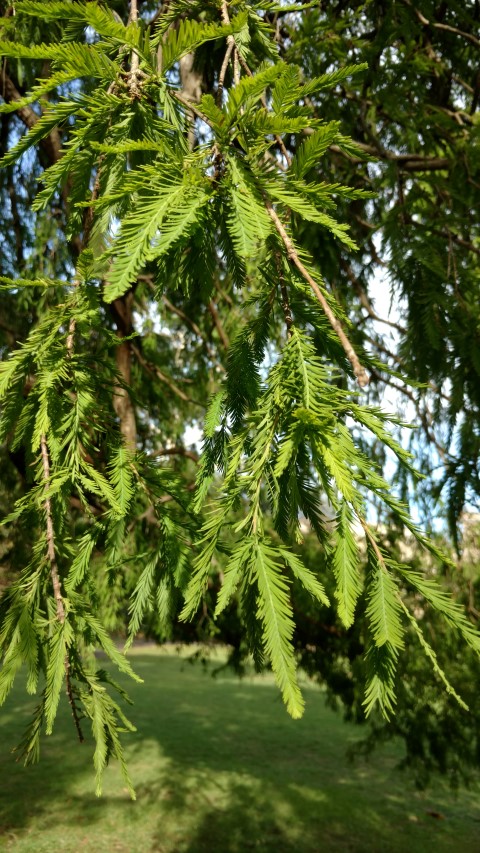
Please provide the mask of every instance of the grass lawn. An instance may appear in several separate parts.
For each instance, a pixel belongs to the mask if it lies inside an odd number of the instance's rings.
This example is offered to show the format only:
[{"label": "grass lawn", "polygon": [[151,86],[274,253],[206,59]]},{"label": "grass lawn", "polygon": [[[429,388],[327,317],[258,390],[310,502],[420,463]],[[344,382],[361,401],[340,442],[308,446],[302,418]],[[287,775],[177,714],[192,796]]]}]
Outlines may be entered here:
[{"label": "grass lawn", "polygon": [[359,736],[359,732],[326,707],[320,690],[306,687],[307,710],[302,721],[292,721],[285,712],[270,677],[253,677],[240,681],[226,672],[213,679],[198,666],[191,666],[171,650],[139,648],[132,652],[134,667],[146,683],[128,689],[136,704],[129,715],[138,727],[138,734],[127,736],[130,769],[137,792],[137,802],[130,801],[115,763],[106,772],[103,798],[95,798],[90,744],[77,745],[68,706],[65,701],[54,736],[45,739],[41,764],[28,768],[16,763],[8,748],[19,740],[33,703],[18,685],[0,716],[0,850],[35,853],[85,851],[93,853],[243,853],[250,850],[280,853],[345,853],[410,853],[454,851],[473,853],[480,852],[480,796],[477,788],[454,796],[443,782],[436,782],[426,794],[417,792],[409,778],[394,769],[401,754],[396,746],[381,749],[369,762],[360,759],[352,767],[345,757],[345,747]]}]

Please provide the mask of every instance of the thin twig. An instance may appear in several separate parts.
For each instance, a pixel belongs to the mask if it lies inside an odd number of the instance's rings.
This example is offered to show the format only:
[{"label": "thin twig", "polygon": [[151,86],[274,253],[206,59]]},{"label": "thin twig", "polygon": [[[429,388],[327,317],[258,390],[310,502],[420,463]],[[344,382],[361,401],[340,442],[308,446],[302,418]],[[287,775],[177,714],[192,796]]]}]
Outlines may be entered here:
[{"label": "thin twig", "polygon": [[288,257],[311,287],[331,326],[336,333],[347,357],[351,364],[358,383],[363,388],[369,383],[369,377],[365,369],[361,364],[357,355],[340,322],[333,312],[317,283],[302,263],[294,246],[270,201],[265,197],[265,204],[267,211],[275,226],[286,248]]},{"label": "thin twig", "polygon": [[392,388],[397,392],[402,394],[408,398],[413,404],[426,436],[429,443],[435,447],[443,463],[447,463],[447,453],[445,449],[438,441],[433,431],[433,418],[430,412],[427,408],[423,412],[420,405],[412,391],[407,386],[403,386],[396,383],[388,377],[382,376],[379,371],[373,368],[372,375],[380,382]]},{"label": "thin twig", "polygon": [[[51,500],[48,494],[50,482],[50,463],[46,436],[42,433],[41,440],[41,452],[43,468],[44,491],[45,495],[44,502],[46,521],[47,543],[47,557],[50,567],[50,572],[56,606],[57,621],[63,626],[65,622],[65,612],[55,548],[55,539]],[[66,679],[66,690],[77,734],[80,742],[84,741],[72,686],[70,672],[70,663],[67,651],[64,662]]]},{"label": "thin twig", "polygon": [[370,543],[377,558],[379,564],[386,573],[389,574],[387,566],[385,562],[385,558],[380,549],[374,535],[369,526],[367,522],[357,513],[355,513],[361,525],[365,532],[367,538]]},{"label": "thin twig", "polygon": [[192,112],[199,118],[207,124],[210,125],[211,123],[207,117],[198,107],[195,102],[189,99],[184,97],[179,91],[175,90],[169,90],[171,95],[188,110]]},{"label": "thin twig", "polygon": [[[236,64],[238,60],[248,77],[252,77],[253,73],[245,59],[242,56],[236,45],[234,35],[227,37],[227,44],[232,46],[235,50],[234,57],[234,81],[236,86],[239,81],[238,69],[236,72]],[[290,167],[292,161],[282,139],[279,135],[275,134],[275,139],[280,148],[281,152]],[[228,12],[228,5],[226,0],[223,0],[221,9],[222,21],[225,25],[230,25],[230,20]],[[266,109],[267,105],[265,97],[263,95],[261,99],[262,106]]]},{"label": "thin twig", "polygon": [[394,321],[385,319],[379,316],[373,307],[368,296],[361,283],[353,271],[350,265],[343,261],[341,261],[341,265],[352,284],[360,300],[361,305],[364,307],[370,317],[376,321],[394,328],[403,334],[406,334],[406,329]]},{"label": "thin twig", "polygon": [[182,319],[203,342],[208,346],[208,342],[198,325],[181,309],[175,306],[164,294],[162,298],[166,307],[172,312]]},{"label": "thin twig", "polygon": [[205,408],[204,404],[191,398],[186,394],[167,376],[155,365],[147,361],[136,345],[131,344],[132,351],[141,365],[146,371],[155,376],[163,383],[169,387],[172,392],[181,399],[186,402]]},{"label": "thin twig", "polygon": [[[471,42],[475,47],[480,47],[480,40],[471,33],[464,31],[450,25],[428,20],[418,9],[414,8],[414,11],[419,21],[425,26],[430,26],[436,29],[444,30],[460,36]],[[407,1],[405,4],[413,8],[411,3]]]},{"label": "thin twig", "polygon": [[197,463],[198,463],[199,459],[198,454],[193,451],[180,446],[175,446],[168,448],[162,448],[153,452],[151,455],[155,457],[170,456],[176,456],[176,455],[188,458]]},{"label": "thin twig", "polygon": [[[140,70],[139,64],[140,60],[139,54],[136,50],[132,50],[129,75],[128,76],[128,83],[131,99],[139,99],[141,96],[141,91],[140,78],[144,76]],[[138,23],[138,9],[137,0],[130,0],[130,11],[128,23]]]},{"label": "thin twig", "polygon": [[211,315],[220,338],[225,349],[228,349],[230,344],[229,338],[225,331],[221,322],[216,308],[213,300],[210,300],[208,304],[208,308]]},{"label": "thin twig", "polygon": [[234,41],[227,41],[227,47],[224,59],[220,70],[218,83],[217,94],[216,98],[217,106],[221,107],[222,103],[223,92],[226,73],[231,56],[232,53],[235,48],[235,44]]},{"label": "thin twig", "polygon": [[232,308],[234,307],[234,303],[232,299],[229,294],[226,293],[222,288],[218,282],[215,282],[215,287],[218,292],[222,298],[226,301],[228,305]]},{"label": "thin twig", "polygon": [[[239,65],[242,61],[242,58],[237,48],[234,36],[230,34],[227,38],[227,52],[230,47],[230,54],[233,50],[233,69],[234,85],[238,85],[240,78]],[[228,10],[228,3],[224,0],[223,0],[221,7],[221,15],[223,24],[226,26],[230,26],[230,20]]]},{"label": "thin twig", "polygon": [[292,316],[287,287],[285,281],[282,268],[282,260],[280,252],[276,250],[275,255],[275,260],[277,271],[281,295],[281,303],[287,331],[287,337],[290,338],[292,334],[293,319]]}]

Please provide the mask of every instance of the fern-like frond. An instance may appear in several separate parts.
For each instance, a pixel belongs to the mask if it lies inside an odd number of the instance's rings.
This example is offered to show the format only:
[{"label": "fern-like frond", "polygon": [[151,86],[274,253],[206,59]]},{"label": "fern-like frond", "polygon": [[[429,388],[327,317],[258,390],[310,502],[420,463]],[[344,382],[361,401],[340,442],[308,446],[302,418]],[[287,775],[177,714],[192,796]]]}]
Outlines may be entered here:
[{"label": "fern-like frond", "polygon": [[362,589],[362,585],[359,570],[359,554],[358,543],[352,526],[353,520],[352,513],[347,502],[343,500],[337,518],[333,562],[336,585],[335,596],[337,600],[339,617],[347,629],[353,624],[356,605]]},{"label": "fern-like frond", "polygon": [[164,255],[178,240],[183,239],[198,225],[201,210],[208,200],[209,194],[205,185],[184,183],[178,174],[162,176],[163,180],[150,188],[142,191],[136,199],[132,209],[123,219],[120,232],[113,249],[115,256],[109,276],[109,282],[106,291],[106,300],[110,302],[122,295],[134,281],[146,262]]},{"label": "fern-like frond", "polygon": [[367,605],[366,614],[374,642],[377,647],[387,644],[395,649],[402,649],[404,644],[403,638],[404,630],[401,620],[401,608],[397,586],[384,561],[380,561],[369,546],[369,560],[370,564],[365,586],[367,599]]},{"label": "fern-like frond", "polygon": [[236,254],[243,260],[257,256],[260,245],[264,244],[272,232],[272,225],[258,191],[252,178],[246,169],[242,168],[236,158],[232,157],[229,159],[230,173],[230,179],[227,184],[228,196],[226,216],[228,228]]},{"label": "fern-like frond", "polygon": [[21,138],[0,160],[0,168],[8,166],[14,163],[20,158],[23,153],[49,135],[54,128],[66,121],[80,109],[79,104],[73,101],[61,101],[43,115],[38,120]]},{"label": "fern-like frond", "polygon": [[320,159],[337,138],[340,126],[339,122],[330,122],[318,128],[299,145],[292,160],[291,169],[298,178],[303,178],[311,169],[315,167]]},{"label": "fern-like frond", "polygon": [[169,29],[166,36],[160,35],[153,39],[153,43],[162,42],[162,54],[163,72],[167,71],[183,56],[194,51],[204,43],[229,36],[239,31],[244,25],[246,21],[246,13],[242,12],[233,18],[232,23],[228,25],[198,22],[188,18],[179,22],[178,27]]},{"label": "fern-like frond", "polygon": [[256,540],[254,547],[254,560],[252,567],[258,587],[258,616],[263,626],[263,639],[265,651],[271,663],[274,674],[287,708],[293,718],[301,718],[304,708],[304,702],[297,682],[295,661],[292,641],[294,626],[288,590],[288,583],[279,566],[273,559],[266,543]]}]

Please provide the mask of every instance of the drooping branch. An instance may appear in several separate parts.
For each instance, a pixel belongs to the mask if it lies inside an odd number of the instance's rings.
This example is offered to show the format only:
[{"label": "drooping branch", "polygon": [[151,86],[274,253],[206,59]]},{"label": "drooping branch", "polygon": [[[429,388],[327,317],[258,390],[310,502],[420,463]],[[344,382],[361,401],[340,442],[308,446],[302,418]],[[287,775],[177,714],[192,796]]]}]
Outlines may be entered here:
[{"label": "drooping branch", "polygon": [[306,268],[299,257],[294,245],[269,200],[265,198],[265,205],[268,213],[274,224],[276,229],[282,240],[287,251],[287,256],[296,267],[312,289],[326,316],[331,326],[337,335],[346,355],[352,366],[354,374],[360,387],[364,387],[369,383],[369,378],[339,320],[335,315],[318,285]]},{"label": "drooping branch", "polygon": [[[54,530],[51,499],[48,492],[50,485],[50,462],[46,436],[42,433],[41,440],[41,452],[43,471],[43,479],[45,496],[44,502],[46,525],[47,549],[47,555],[55,600],[57,620],[62,626],[65,622],[66,616],[56,555]],[[84,741],[71,681],[70,662],[67,650],[64,663],[66,680],[66,690],[77,734],[80,742]]]},{"label": "drooping branch", "polygon": [[277,272],[279,287],[280,287],[282,311],[283,311],[287,333],[287,337],[290,338],[292,333],[293,320],[287,288],[282,268],[282,261],[280,252],[277,250],[275,253],[275,261]]}]

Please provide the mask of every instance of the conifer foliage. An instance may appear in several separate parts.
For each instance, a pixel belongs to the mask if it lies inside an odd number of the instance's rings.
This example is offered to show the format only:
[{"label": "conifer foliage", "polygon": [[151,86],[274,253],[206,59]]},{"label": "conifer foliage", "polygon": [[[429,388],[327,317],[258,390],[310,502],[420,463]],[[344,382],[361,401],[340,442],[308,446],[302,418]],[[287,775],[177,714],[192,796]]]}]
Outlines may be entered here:
[{"label": "conifer foliage", "polygon": [[[352,254],[357,246],[335,209],[372,196],[366,189],[324,181],[318,166],[331,147],[362,160],[366,153],[342,132],[341,122],[320,119],[310,100],[364,70],[360,63],[305,79],[301,67],[281,61],[264,12],[289,11],[274,3],[170,0],[153,19],[131,0],[128,21],[106,3],[17,1],[1,21],[0,54],[22,69],[25,94],[9,86],[0,113],[30,117],[26,132],[17,133],[0,163],[4,169],[36,168],[40,182],[26,224],[42,235],[55,209],[62,208],[51,259],[32,246],[20,269],[16,265],[0,281],[13,306],[28,305],[33,320],[5,355],[0,368],[0,441],[25,461],[26,487],[3,522],[10,529],[36,531],[23,566],[2,596],[0,698],[4,701],[22,664],[28,668],[27,690],[40,700],[22,746],[27,762],[38,758],[41,732],[51,733],[62,689],[66,689],[78,738],[91,727],[98,792],[109,757],[120,760],[132,795],[120,733],[133,729],[120,704],[126,697],[110,674],[116,668],[136,679],[129,662],[111,639],[107,602],[126,574],[135,579],[123,604],[130,643],[152,610],[165,625],[180,606],[182,620],[196,620],[215,563],[223,565],[215,617],[238,599],[249,646],[259,664],[270,663],[290,715],[300,718],[304,702],[297,682],[291,586],[295,580],[321,605],[330,603],[318,576],[302,562],[300,521],[307,520],[326,550],[335,585],[334,606],[347,629],[353,623],[360,595],[366,600],[366,711],[378,705],[387,717],[395,711],[395,664],[412,621],[423,649],[449,692],[457,696],[402,594],[405,581],[444,616],[469,646],[480,652],[480,639],[465,615],[436,585],[388,557],[368,519],[367,503],[373,496],[439,561],[446,559],[413,522],[359,439],[365,432],[396,455],[401,465],[415,476],[410,455],[395,441],[391,429],[401,422],[362,401],[375,360],[353,343],[349,321],[303,239],[307,222]],[[204,420],[204,441],[194,491],[173,465],[159,464],[150,424],[163,416],[145,383],[132,376],[132,361],[177,399],[189,400],[183,388],[159,369],[148,333],[134,326],[140,315],[147,331],[156,304],[168,304],[202,337],[192,306],[215,317],[215,294],[225,289],[244,305],[231,342],[217,320],[219,347],[202,352],[212,393]],[[211,86],[194,97],[190,85],[205,44],[216,61]],[[368,567],[361,571],[359,530],[367,547]],[[140,540],[136,528],[149,518],[149,535]]]}]

